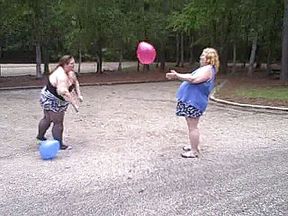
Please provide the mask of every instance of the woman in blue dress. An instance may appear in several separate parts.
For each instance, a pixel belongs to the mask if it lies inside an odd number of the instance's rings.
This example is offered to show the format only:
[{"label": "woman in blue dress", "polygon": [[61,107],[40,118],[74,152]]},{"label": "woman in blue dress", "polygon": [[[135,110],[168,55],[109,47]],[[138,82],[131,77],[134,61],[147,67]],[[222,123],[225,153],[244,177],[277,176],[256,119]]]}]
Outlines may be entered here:
[{"label": "woman in blue dress", "polygon": [[198,127],[198,123],[200,118],[203,114],[207,107],[210,93],[214,87],[215,77],[220,65],[219,61],[219,57],[217,51],[212,48],[205,48],[202,53],[200,57],[200,67],[191,73],[184,74],[178,73],[174,70],[172,70],[166,74],[166,79],[177,79],[183,81],[180,86],[177,92],[177,98],[176,115],[185,117],[187,123],[189,135],[190,145],[192,146],[184,146],[183,150],[186,151],[180,155],[185,158],[199,158],[199,138],[200,136]]}]

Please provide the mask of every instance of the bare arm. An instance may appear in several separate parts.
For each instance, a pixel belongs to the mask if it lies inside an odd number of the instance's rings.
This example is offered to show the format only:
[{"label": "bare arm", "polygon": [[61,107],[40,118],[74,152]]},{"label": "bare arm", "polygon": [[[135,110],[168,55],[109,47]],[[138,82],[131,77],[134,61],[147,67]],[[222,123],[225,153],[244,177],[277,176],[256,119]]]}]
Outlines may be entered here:
[{"label": "bare arm", "polygon": [[83,97],[80,90],[80,85],[76,75],[75,74],[75,73],[76,72],[72,71],[68,73],[69,79],[73,80],[73,81],[75,85],[75,91],[80,102],[84,101],[83,100]]},{"label": "bare arm", "polygon": [[79,81],[77,79],[75,82],[75,86],[76,94],[77,94],[79,98],[83,96],[82,95],[80,89]]},{"label": "bare arm", "polygon": [[68,89],[68,81],[66,76],[64,73],[62,76],[62,74],[57,77],[57,81],[56,85],[57,93],[63,97],[66,101],[70,102],[73,107],[74,108],[77,113],[79,109],[79,108],[75,99],[70,93]]},{"label": "bare arm", "polygon": [[166,78],[169,79],[176,79],[193,83],[201,83],[206,81],[212,78],[212,73],[211,66],[208,65],[200,68],[195,71],[195,73],[191,74],[192,73],[182,74],[178,73],[174,70],[172,70],[168,73],[166,73]]}]

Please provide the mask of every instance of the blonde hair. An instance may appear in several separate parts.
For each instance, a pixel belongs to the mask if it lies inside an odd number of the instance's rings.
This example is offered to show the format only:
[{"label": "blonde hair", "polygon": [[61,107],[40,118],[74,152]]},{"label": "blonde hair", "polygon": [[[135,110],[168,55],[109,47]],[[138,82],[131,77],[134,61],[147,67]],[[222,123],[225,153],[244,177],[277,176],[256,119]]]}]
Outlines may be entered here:
[{"label": "blonde hair", "polygon": [[203,54],[205,55],[207,64],[208,64],[212,65],[216,67],[216,72],[218,72],[220,65],[219,56],[217,52],[214,48],[205,48],[202,53]]}]

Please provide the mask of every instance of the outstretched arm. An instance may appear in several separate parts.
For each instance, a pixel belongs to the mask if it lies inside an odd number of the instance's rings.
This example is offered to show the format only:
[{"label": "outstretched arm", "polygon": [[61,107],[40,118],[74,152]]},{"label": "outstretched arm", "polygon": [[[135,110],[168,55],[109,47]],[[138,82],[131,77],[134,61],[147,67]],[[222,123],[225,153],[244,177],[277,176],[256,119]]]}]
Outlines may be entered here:
[{"label": "outstretched arm", "polygon": [[212,73],[211,66],[207,65],[209,66],[205,66],[198,69],[193,73],[189,73],[185,74],[178,73],[174,70],[172,70],[168,73],[166,73],[166,78],[169,79],[176,79],[193,83],[201,83],[206,81],[212,78]]}]

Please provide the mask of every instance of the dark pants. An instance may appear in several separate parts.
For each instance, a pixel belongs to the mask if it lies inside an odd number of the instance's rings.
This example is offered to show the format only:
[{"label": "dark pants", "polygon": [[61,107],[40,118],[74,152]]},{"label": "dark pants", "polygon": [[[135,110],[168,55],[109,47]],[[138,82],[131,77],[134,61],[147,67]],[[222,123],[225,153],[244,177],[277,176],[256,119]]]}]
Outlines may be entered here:
[{"label": "dark pants", "polygon": [[52,134],[54,139],[59,141],[60,145],[62,145],[64,125],[63,126],[64,120],[64,116],[65,112],[56,112],[44,110],[44,116],[40,121],[38,127],[38,133],[37,138],[41,140],[43,140],[46,132],[50,126],[51,122],[53,123]]}]

